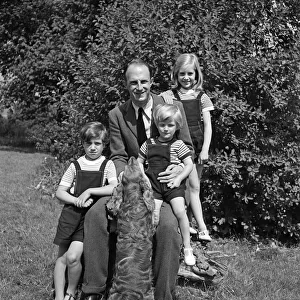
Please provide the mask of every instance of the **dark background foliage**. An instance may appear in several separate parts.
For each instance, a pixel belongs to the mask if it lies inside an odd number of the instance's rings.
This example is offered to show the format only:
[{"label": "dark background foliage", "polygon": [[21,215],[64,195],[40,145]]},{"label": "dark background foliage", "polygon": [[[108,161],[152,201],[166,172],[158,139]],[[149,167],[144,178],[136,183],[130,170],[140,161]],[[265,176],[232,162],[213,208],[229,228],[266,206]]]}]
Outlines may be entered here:
[{"label": "dark background foliage", "polygon": [[65,161],[80,154],[82,150],[78,140],[78,130],[86,121],[99,120],[107,125],[108,111],[128,98],[124,85],[123,67],[133,58],[139,57],[151,64],[155,84],[152,91],[158,93],[169,88],[170,84],[169,72],[178,54],[191,51],[198,56],[204,73],[204,89],[214,102],[213,123],[214,129],[210,160],[206,167],[203,181],[202,198],[206,220],[213,232],[222,235],[238,235],[274,238],[291,243],[300,241],[299,224],[300,177],[299,172],[299,115],[300,9],[297,0],[274,1],[224,0],[143,1],[139,0],[126,1],[50,0],[24,0],[20,1],[7,1],[0,7],[0,61],[3,78],[0,89],[2,106],[12,106],[15,112],[11,121],[24,122],[28,138],[41,150],[49,151],[61,161]]}]

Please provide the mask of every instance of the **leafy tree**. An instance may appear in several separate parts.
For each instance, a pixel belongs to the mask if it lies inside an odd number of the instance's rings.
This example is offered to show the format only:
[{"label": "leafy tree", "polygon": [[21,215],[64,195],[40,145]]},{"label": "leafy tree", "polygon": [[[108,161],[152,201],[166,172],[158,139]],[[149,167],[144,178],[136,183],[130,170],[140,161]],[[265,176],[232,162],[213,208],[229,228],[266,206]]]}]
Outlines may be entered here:
[{"label": "leafy tree", "polygon": [[[169,71],[179,53],[192,52],[198,55],[203,69],[206,91],[212,99],[216,108],[213,115],[214,131],[211,160],[205,168],[203,200],[206,217],[215,232],[225,235],[235,233],[253,236],[260,235],[298,242],[300,238],[299,231],[299,197],[300,193],[299,156],[299,69],[300,63],[299,24],[299,6],[296,0],[275,1],[223,0],[144,1],[140,0],[126,1],[33,1],[13,2],[8,10],[0,9],[1,34],[5,37],[1,54],[2,68],[14,76],[14,80],[4,87],[6,102],[16,102],[20,118],[31,121],[32,137],[42,149],[47,149],[64,161],[80,153],[77,136],[80,126],[87,121],[98,119],[107,125],[108,111],[128,98],[124,85],[123,68],[131,58],[139,57],[151,64],[155,83],[153,90],[158,93],[170,87]],[[34,17],[24,21],[29,28],[25,35],[18,27],[9,31],[3,20],[12,20],[17,14],[21,15],[25,5]],[[17,41],[11,44],[15,35]],[[12,9],[19,13],[11,14]]]}]

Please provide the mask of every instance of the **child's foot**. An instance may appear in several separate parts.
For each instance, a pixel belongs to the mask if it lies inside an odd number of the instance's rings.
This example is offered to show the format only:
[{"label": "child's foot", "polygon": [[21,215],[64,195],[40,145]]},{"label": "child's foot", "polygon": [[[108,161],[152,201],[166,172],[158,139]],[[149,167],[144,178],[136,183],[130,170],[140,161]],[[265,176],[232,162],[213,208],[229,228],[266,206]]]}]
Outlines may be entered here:
[{"label": "child's foot", "polygon": [[204,230],[199,232],[198,233],[198,239],[201,241],[205,241],[209,242],[213,240],[212,239],[209,234],[209,231],[208,230]]},{"label": "child's foot", "polygon": [[70,293],[66,292],[66,294],[64,300],[75,300],[76,299],[74,295]]},{"label": "child's foot", "polygon": [[190,225],[189,230],[191,235],[196,235],[197,234],[197,230],[193,228],[191,224]]},{"label": "child's foot", "polygon": [[193,253],[193,249],[191,248],[184,248],[184,261],[186,265],[191,266],[195,265],[196,261],[194,256]]}]

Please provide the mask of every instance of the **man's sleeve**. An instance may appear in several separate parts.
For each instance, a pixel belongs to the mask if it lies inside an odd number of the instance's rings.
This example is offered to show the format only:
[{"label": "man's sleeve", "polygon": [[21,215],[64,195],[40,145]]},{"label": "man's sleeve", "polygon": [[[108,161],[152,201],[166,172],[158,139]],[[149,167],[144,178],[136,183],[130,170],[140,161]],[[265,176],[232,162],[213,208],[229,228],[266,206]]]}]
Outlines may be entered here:
[{"label": "man's sleeve", "polygon": [[116,168],[117,173],[117,177],[121,172],[123,172],[127,163],[128,159],[128,155],[126,151],[125,152],[124,142],[122,137],[122,133],[120,128],[116,109],[113,109],[113,110],[109,112],[109,118],[110,140],[110,149],[111,153],[110,158],[114,163]]}]

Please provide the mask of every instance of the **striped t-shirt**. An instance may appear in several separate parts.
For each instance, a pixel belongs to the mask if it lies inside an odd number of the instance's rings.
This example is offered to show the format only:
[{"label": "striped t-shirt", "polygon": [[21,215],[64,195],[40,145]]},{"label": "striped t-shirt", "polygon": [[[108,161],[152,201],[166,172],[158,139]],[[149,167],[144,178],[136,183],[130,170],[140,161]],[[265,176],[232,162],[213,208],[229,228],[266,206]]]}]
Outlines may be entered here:
[{"label": "striped t-shirt", "polygon": [[[90,171],[99,171],[101,165],[105,159],[105,157],[101,155],[98,159],[94,160],[88,160],[84,157],[86,156],[82,156],[77,160],[80,166],[81,170]],[[65,186],[70,188],[70,193],[73,194],[74,192],[74,186],[76,178],[76,170],[75,166],[72,162],[65,172],[60,182],[60,185]],[[109,184],[110,183],[114,180],[118,180],[117,179],[116,171],[114,163],[110,160],[109,160],[106,165],[104,171],[103,177],[103,181],[102,186],[106,181],[107,180]]]},{"label": "striped t-shirt", "polygon": [[186,158],[191,157],[192,157],[192,154],[190,150],[185,144],[182,140],[180,140],[174,139],[167,143],[162,143],[157,140],[157,139],[151,138],[150,139],[143,143],[139,151],[139,157],[142,161],[143,164],[147,159],[148,151],[148,145],[147,141],[150,141],[151,144],[159,144],[163,145],[170,144],[170,164],[179,164],[183,162]]},{"label": "striped t-shirt", "polygon": [[[201,105],[201,111],[203,112],[210,111],[214,110],[214,106],[211,100],[207,94],[205,93],[204,92],[200,99]],[[196,100],[198,95],[200,92],[198,91],[190,90],[186,93],[182,93],[179,89],[178,91],[178,94],[181,101],[188,100]],[[175,98],[174,94],[172,90],[168,90],[160,94],[163,96],[164,94]]]}]

